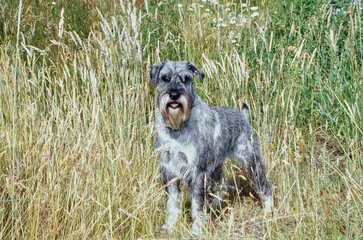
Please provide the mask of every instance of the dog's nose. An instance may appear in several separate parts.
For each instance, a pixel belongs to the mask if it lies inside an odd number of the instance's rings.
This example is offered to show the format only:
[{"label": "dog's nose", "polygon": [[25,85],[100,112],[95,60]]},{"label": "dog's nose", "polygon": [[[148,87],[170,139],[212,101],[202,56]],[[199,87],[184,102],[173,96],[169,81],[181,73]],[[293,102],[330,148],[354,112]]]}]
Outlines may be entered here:
[{"label": "dog's nose", "polygon": [[178,100],[180,96],[180,93],[178,91],[174,90],[169,93],[171,94],[169,94],[171,99],[174,100]]}]

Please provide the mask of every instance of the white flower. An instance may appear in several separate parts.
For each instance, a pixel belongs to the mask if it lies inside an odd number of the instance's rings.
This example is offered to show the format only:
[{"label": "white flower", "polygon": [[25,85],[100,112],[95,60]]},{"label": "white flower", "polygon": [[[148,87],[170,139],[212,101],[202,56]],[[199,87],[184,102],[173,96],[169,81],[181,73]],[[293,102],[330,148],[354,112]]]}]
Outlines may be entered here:
[{"label": "white flower", "polygon": [[182,4],[179,4],[177,5],[179,9],[180,8],[182,7]]},{"label": "white flower", "polygon": [[234,18],[230,20],[231,25],[232,24],[235,24],[236,22],[236,20]]},{"label": "white flower", "polygon": [[254,11],[258,10],[258,7],[250,7],[250,9]]},{"label": "white flower", "polygon": [[162,1],[158,2],[157,6],[158,5],[159,6],[161,6],[163,2]]},{"label": "white flower", "polygon": [[206,9],[206,12],[210,12],[210,9]]},{"label": "white flower", "polygon": [[251,18],[255,18],[256,17],[260,15],[258,14],[260,13],[256,12],[252,14],[251,17]]},{"label": "white flower", "polygon": [[213,21],[215,24],[217,22],[217,18],[214,18]]},{"label": "white flower", "polygon": [[232,39],[231,42],[233,44],[237,42],[236,40]]},{"label": "white flower", "polygon": [[242,7],[247,7],[247,4],[246,3],[242,3],[241,6]]},{"label": "white flower", "polygon": [[247,18],[243,16],[242,16],[240,21],[242,22],[240,23],[247,23]]}]

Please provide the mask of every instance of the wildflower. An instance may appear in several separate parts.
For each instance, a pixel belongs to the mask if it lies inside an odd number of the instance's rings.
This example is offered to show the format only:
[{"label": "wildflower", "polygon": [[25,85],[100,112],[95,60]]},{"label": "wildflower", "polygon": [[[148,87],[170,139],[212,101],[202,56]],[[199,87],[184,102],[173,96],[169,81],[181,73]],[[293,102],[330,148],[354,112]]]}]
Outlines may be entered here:
[{"label": "wildflower", "polygon": [[242,3],[241,6],[242,7],[247,7],[247,4],[246,3]]},{"label": "wildflower", "polygon": [[213,21],[215,24],[217,22],[217,18],[214,18]]},{"label": "wildflower", "polygon": [[230,24],[235,24],[236,22],[236,20],[234,18],[230,20]]},{"label": "wildflower", "polygon": [[243,16],[241,16],[241,18],[240,22],[243,23],[247,23],[247,18]]},{"label": "wildflower", "polygon": [[252,18],[258,17],[260,15],[258,14],[260,13],[256,12],[252,14],[251,17]]},{"label": "wildflower", "polygon": [[250,9],[254,11],[258,10],[258,7],[250,7]]},{"label": "wildflower", "polygon": [[209,14],[210,10],[211,9],[206,9],[206,13],[207,11]]},{"label": "wildflower", "polygon": [[218,5],[218,3],[219,5],[218,0],[211,0],[211,4]]},{"label": "wildflower", "polygon": [[159,6],[161,6],[163,2],[162,1],[158,2],[157,6],[158,5]]},{"label": "wildflower", "polygon": [[182,4],[179,4],[177,5],[179,9],[180,8],[182,7]]},{"label": "wildflower", "polygon": [[231,42],[233,44],[237,42],[236,40],[232,39]]}]

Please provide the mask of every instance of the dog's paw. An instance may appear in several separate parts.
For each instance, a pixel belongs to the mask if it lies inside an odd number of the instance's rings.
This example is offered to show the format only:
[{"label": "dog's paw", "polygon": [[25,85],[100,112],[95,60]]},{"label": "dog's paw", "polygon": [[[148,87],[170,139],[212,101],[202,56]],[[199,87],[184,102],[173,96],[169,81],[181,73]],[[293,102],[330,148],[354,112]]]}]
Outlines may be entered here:
[{"label": "dog's paw", "polygon": [[194,237],[198,238],[202,238],[204,237],[204,233],[202,227],[196,226],[194,223],[191,229],[191,233]]},{"label": "dog's paw", "polygon": [[274,206],[273,200],[273,196],[272,195],[267,197],[264,200],[264,216],[267,217],[271,216],[273,214]]},{"label": "dog's paw", "polygon": [[162,225],[160,229],[160,232],[164,234],[168,234],[169,235],[173,233],[174,229],[174,228],[166,223]]},{"label": "dog's paw", "polygon": [[193,223],[190,233],[195,237],[198,238],[204,238],[204,234],[202,221],[199,220],[195,220]]}]

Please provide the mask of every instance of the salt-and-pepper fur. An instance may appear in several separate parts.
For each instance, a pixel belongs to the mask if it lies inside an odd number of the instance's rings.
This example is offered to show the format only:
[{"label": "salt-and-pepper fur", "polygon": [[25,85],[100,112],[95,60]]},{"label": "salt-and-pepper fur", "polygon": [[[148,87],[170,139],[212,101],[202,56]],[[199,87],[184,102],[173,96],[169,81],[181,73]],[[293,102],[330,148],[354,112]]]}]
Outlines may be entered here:
[{"label": "salt-and-pepper fur", "polygon": [[[228,107],[214,107],[208,105],[197,95],[193,80],[196,75],[203,82],[204,75],[195,65],[186,61],[180,62],[165,61],[160,64],[149,67],[149,74],[152,81],[158,87],[158,107],[155,122],[156,140],[155,147],[160,153],[161,175],[165,185],[168,197],[166,202],[167,218],[162,228],[169,233],[173,232],[175,224],[181,211],[180,206],[182,195],[179,186],[181,182],[185,183],[190,187],[192,199],[192,216],[194,221],[192,226],[191,233],[196,236],[203,236],[203,225],[205,217],[205,211],[212,199],[212,195],[223,198],[222,191],[227,191],[227,185],[224,183],[222,165],[227,156],[233,158],[238,164],[243,166],[250,184],[263,202],[265,213],[270,212],[273,207],[273,201],[271,188],[265,174],[265,165],[259,149],[258,141],[249,121],[249,109],[245,104],[241,111]],[[210,194],[214,185],[219,185],[218,191]]]}]

